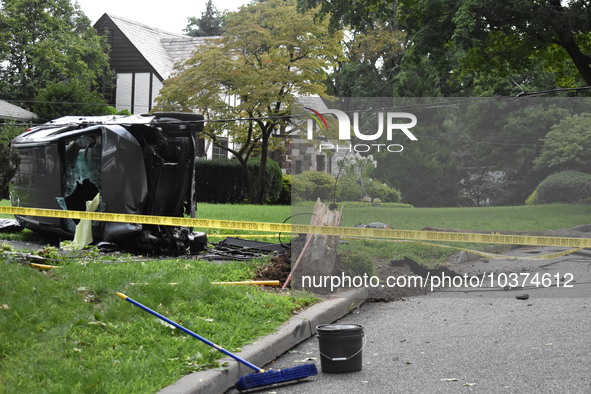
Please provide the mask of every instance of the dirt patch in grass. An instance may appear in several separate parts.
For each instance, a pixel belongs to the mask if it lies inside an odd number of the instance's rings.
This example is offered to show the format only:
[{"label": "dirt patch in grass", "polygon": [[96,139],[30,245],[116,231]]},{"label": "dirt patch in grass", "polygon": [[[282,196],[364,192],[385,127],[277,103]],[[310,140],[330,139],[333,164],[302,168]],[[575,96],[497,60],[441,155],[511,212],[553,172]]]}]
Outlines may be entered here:
[{"label": "dirt patch in grass", "polygon": [[283,286],[289,275],[291,270],[291,258],[290,254],[280,254],[282,255],[275,256],[270,259],[269,263],[264,265],[257,268],[255,272],[254,280],[280,280],[280,286]]}]

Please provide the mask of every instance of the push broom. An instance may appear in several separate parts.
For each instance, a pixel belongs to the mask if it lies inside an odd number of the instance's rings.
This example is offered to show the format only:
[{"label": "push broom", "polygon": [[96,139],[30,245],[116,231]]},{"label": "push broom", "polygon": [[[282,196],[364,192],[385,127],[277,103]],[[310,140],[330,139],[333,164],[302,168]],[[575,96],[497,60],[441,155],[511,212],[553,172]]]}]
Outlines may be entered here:
[{"label": "push broom", "polygon": [[316,375],[318,372],[315,364],[307,364],[276,371],[266,371],[228,351],[175,322],[145,306],[122,293],[118,292],[117,295],[123,299],[166,322],[221,352],[231,357],[237,361],[255,370],[256,372],[241,377],[235,385],[236,389],[242,391],[268,385],[276,384],[301,379]]}]

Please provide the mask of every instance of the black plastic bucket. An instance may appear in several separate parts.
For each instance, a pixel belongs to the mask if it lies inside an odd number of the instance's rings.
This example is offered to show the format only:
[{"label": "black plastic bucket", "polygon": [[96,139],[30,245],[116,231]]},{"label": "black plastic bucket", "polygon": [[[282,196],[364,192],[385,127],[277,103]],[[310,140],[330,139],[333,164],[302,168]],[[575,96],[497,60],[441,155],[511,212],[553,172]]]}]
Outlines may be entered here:
[{"label": "black plastic bucket", "polygon": [[356,324],[328,324],[317,326],[320,356],[321,356],[321,371],[327,373],[344,373],[360,371],[362,368],[363,330],[363,326]]}]

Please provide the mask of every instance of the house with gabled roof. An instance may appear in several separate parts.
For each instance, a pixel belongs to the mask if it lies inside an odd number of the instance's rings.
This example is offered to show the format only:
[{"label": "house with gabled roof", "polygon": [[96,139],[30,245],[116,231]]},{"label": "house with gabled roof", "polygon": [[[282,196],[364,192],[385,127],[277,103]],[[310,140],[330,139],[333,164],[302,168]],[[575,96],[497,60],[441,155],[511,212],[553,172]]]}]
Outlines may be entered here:
[{"label": "house with gabled roof", "polygon": [[[169,32],[108,13],[104,13],[93,26],[99,34],[105,36],[110,47],[110,67],[116,74],[116,83],[110,95],[109,101],[119,111],[127,109],[131,114],[139,114],[148,113],[156,105],[155,101],[163,85],[163,81],[171,76],[175,70],[175,66],[191,58],[196,50],[212,37],[193,37]],[[210,158],[228,158],[228,152],[218,146],[213,145],[209,140],[206,144],[201,138],[197,149],[199,156]],[[289,171],[290,160],[283,152],[272,152],[271,157],[277,161],[284,170]],[[315,155],[314,162],[303,166],[299,171],[304,169],[323,166],[323,163],[317,165]],[[224,145],[232,144],[228,137],[220,137],[217,142]],[[321,161],[324,157],[319,157],[317,161]]]},{"label": "house with gabled roof", "polygon": [[10,103],[2,100],[0,100],[0,121],[6,120],[13,121],[29,121],[37,118],[36,114],[32,112]]},{"label": "house with gabled roof", "polygon": [[126,109],[133,114],[140,114],[149,112],[155,105],[155,100],[165,80],[173,73],[175,64],[188,60],[199,46],[204,44],[205,37],[193,37],[169,32],[134,21],[106,13],[93,25],[98,33],[107,37],[107,41],[110,46],[110,67],[116,74],[116,84],[112,92],[110,101],[115,104],[117,111]]}]

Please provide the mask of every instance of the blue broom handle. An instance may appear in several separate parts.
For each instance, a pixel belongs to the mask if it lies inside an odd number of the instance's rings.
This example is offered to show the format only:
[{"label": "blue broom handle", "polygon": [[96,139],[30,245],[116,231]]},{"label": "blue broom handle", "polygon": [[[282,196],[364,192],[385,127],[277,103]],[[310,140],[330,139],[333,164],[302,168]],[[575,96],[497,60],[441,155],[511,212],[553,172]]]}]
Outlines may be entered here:
[{"label": "blue broom handle", "polygon": [[237,361],[253,369],[258,372],[264,372],[264,370],[232,353],[224,349],[218,345],[206,339],[186,328],[138,302],[129,297],[122,293],[117,292],[117,295],[123,299],[131,303],[147,312],[172,325],[177,328],[223,353],[231,357]]}]

